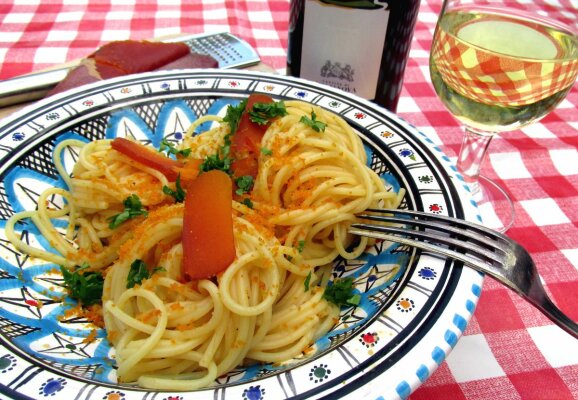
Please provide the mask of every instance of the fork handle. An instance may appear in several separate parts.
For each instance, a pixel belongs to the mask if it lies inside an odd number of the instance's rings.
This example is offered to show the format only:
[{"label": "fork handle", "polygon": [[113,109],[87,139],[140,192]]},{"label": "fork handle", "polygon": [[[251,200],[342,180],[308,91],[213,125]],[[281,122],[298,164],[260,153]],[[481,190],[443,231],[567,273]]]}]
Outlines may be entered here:
[{"label": "fork handle", "polygon": [[572,320],[559,309],[548,297],[544,296],[540,302],[533,302],[534,305],[546,316],[557,325],[568,333],[573,337],[578,339],[578,324]]}]

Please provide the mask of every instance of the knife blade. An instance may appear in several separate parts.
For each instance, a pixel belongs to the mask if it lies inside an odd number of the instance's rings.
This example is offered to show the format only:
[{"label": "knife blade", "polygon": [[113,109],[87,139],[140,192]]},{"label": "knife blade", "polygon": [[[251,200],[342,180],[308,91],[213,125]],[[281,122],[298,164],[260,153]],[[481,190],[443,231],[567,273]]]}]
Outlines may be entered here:
[{"label": "knife blade", "polygon": [[[224,69],[238,68],[258,64],[260,60],[259,55],[247,42],[228,32],[199,34],[175,37],[161,40],[163,42],[171,43],[180,42],[185,43],[193,52],[212,56],[219,64],[219,68]],[[4,107],[36,100],[43,97],[61,81],[65,78],[70,70],[76,66],[72,66],[34,73],[0,81],[0,107]]]}]

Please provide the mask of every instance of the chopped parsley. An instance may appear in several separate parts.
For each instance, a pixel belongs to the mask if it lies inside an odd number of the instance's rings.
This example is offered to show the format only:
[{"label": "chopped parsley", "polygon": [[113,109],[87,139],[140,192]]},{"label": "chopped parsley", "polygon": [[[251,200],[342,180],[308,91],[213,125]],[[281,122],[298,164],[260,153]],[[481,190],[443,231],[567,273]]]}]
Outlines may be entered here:
[{"label": "chopped parsley", "polygon": [[248,207],[252,209],[253,209],[253,203],[250,198],[245,198],[244,200],[243,198],[242,204],[243,204]]},{"label": "chopped parsley", "polygon": [[360,294],[354,294],[353,278],[348,277],[346,278],[337,279],[327,286],[323,295],[324,299],[339,306],[358,306],[361,299]]},{"label": "chopped parsley", "polygon": [[101,301],[103,291],[104,279],[101,273],[93,271],[85,271],[90,267],[86,262],[81,266],[76,266],[74,270],[70,271],[62,265],[60,268],[64,279],[64,283],[71,297],[78,300],[84,305],[91,305]]},{"label": "chopped parsley", "polygon": [[230,128],[230,133],[233,134],[237,131],[240,120],[243,113],[246,107],[247,99],[242,101],[236,106],[232,106],[230,105],[227,109],[225,117],[223,119],[224,122],[227,122]]},{"label": "chopped parsley", "polygon": [[350,305],[354,306],[358,306],[361,300],[361,295],[357,293],[358,294],[355,294],[347,300],[347,304]]},{"label": "chopped parsley", "polygon": [[267,148],[261,148],[260,151],[263,155],[270,156],[273,154],[272,150],[271,150]]},{"label": "chopped parsley", "polygon": [[317,132],[324,132],[327,125],[327,124],[323,122],[316,119],[317,117],[314,111],[312,109],[311,114],[311,118],[304,116],[301,117],[300,122],[310,127]]},{"label": "chopped parsley", "polygon": [[252,108],[249,112],[249,120],[260,125],[265,125],[270,122],[274,118],[287,115],[287,111],[285,107],[285,103],[282,101],[277,102],[267,103],[255,103]]},{"label": "chopped parsley", "polygon": [[299,253],[302,253],[304,249],[305,244],[305,240],[299,240],[298,243],[297,249]]},{"label": "chopped parsley", "polygon": [[[207,156],[200,167],[200,172],[207,172],[211,170],[220,170],[231,175],[231,167],[233,160],[231,156],[231,137],[238,129],[241,118],[246,109],[247,101],[246,98],[236,106],[229,106],[223,121],[229,125],[230,129],[230,133],[225,136],[224,143],[215,154]],[[270,119],[287,114],[283,101],[274,103],[254,103],[252,110],[248,112],[250,120],[259,124],[264,124],[268,123]],[[270,150],[264,149],[260,150],[265,154],[271,155]]]},{"label": "chopped parsley", "polygon": [[180,150],[175,147],[175,145],[164,138],[163,138],[160,144],[159,151],[160,152],[166,152],[168,156],[169,155],[180,155],[184,157],[189,157],[193,149],[189,148]]},{"label": "chopped parsley", "polygon": [[250,191],[252,187],[254,182],[254,178],[250,175],[246,175],[236,178],[235,182],[237,187],[237,189],[235,193],[240,196]]},{"label": "chopped parsley", "polygon": [[155,272],[165,271],[164,267],[155,267],[150,273],[145,263],[141,260],[137,258],[131,265],[128,275],[126,288],[132,288],[137,284],[141,285],[142,281],[149,279]]},{"label": "chopped parsley", "polygon": [[166,185],[164,185],[162,189],[164,194],[171,196],[175,199],[176,202],[183,202],[185,199],[186,193],[182,187],[181,184],[180,178],[180,174],[178,174],[176,179],[175,186],[176,190],[171,189],[171,188]]},{"label": "chopped parsley", "polygon": [[230,134],[227,134],[224,139],[224,145],[220,147],[216,154],[207,156],[203,162],[200,166],[200,172],[207,172],[211,170],[220,170],[229,174],[231,166],[233,160],[230,156],[230,149],[231,145]]},{"label": "chopped parsley", "polygon": [[312,275],[311,271],[310,271],[307,276],[305,280],[304,281],[305,292],[309,291],[310,285],[310,283]]},{"label": "chopped parsley", "polygon": [[124,211],[109,218],[109,228],[114,229],[118,228],[121,224],[127,221],[127,220],[141,215],[146,217],[149,213],[143,207],[139,197],[135,194],[132,194],[124,200],[123,204],[125,208]]}]

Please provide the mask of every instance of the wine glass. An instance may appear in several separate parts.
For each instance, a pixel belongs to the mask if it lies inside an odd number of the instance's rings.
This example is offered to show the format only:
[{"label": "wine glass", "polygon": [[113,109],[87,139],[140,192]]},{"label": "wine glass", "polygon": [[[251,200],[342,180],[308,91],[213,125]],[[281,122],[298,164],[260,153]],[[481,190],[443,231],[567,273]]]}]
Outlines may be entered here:
[{"label": "wine glass", "polygon": [[490,141],[496,134],[520,128],[541,119],[559,104],[574,84],[578,71],[578,6],[576,2],[543,2],[543,11],[533,2],[520,2],[512,0],[444,0],[435,31],[430,58],[430,71],[432,82],[437,94],[448,110],[464,125],[465,133],[457,162],[458,170],[470,185],[474,199],[478,204],[483,223],[503,233],[513,224],[515,214],[512,199],[497,183],[479,174]]}]

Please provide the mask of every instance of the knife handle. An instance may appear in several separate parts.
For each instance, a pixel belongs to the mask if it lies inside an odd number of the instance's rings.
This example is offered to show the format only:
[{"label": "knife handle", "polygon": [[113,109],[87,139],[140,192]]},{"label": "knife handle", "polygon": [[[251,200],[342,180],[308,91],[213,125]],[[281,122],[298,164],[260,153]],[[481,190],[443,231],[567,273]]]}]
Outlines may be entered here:
[{"label": "knife handle", "polygon": [[61,81],[65,78],[71,68],[61,68],[52,70],[34,73],[5,80],[0,81],[0,107],[37,100],[42,98]]},{"label": "knife handle", "polygon": [[[219,62],[219,68],[241,68],[259,63],[260,59],[258,54],[247,42],[228,32],[181,35],[173,37],[158,38],[163,42],[181,42],[186,44],[192,52],[209,55]],[[43,71],[0,81],[0,108],[12,105],[41,99],[64,78],[73,66]]]}]

